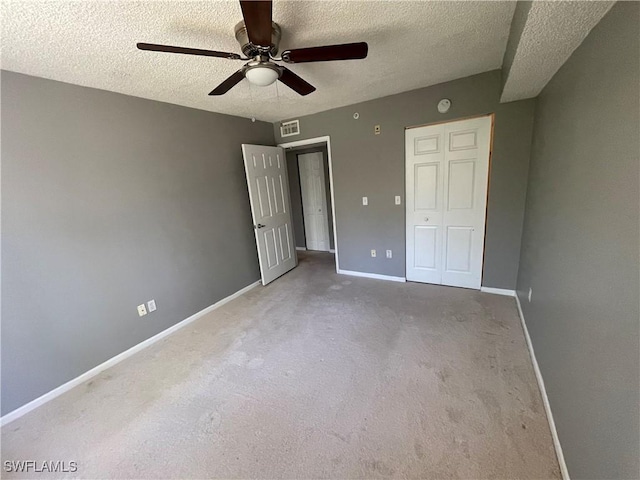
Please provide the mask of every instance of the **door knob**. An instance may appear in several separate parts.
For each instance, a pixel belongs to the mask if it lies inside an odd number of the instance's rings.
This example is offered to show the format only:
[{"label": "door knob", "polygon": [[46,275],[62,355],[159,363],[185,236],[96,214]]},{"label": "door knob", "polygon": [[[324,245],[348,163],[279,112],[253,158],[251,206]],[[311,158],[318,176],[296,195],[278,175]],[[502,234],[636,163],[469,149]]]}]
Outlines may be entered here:
[{"label": "door knob", "polygon": [[263,228],[266,226],[262,224],[258,224],[254,227],[258,229]]}]

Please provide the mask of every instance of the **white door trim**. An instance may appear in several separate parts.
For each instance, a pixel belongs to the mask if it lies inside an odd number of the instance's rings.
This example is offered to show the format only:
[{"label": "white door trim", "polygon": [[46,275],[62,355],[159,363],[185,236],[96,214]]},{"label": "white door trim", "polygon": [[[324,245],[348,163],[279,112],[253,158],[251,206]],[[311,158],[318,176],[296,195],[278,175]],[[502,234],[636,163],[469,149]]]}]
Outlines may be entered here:
[{"label": "white door trim", "polygon": [[291,142],[279,143],[277,146],[287,149],[297,147],[311,145],[319,143],[326,143],[327,149],[327,158],[329,169],[329,182],[331,203],[333,231],[335,255],[336,273],[339,273],[339,259],[337,233],[336,218],[336,207],[334,189],[333,169],[330,136],[322,136],[313,138]]}]

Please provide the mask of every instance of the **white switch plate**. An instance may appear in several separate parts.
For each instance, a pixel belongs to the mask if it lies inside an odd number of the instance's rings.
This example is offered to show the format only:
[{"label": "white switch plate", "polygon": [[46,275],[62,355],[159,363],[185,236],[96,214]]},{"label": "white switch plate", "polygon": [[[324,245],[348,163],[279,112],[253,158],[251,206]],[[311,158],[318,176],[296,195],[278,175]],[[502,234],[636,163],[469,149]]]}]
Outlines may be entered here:
[{"label": "white switch plate", "polygon": [[151,312],[156,311],[157,307],[156,308],[156,303],[154,299],[151,300],[147,302],[148,312]]},{"label": "white switch plate", "polygon": [[139,316],[141,317],[147,314],[147,310],[146,309],[145,304],[142,304],[137,307],[137,308]]},{"label": "white switch plate", "polygon": [[376,251],[377,250],[373,249],[371,251],[371,257],[376,257]]},{"label": "white switch plate", "polygon": [[401,196],[397,195],[399,196],[395,196],[395,205],[400,205],[401,203]]},{"label": "white switch plate", "polygon": [[362,197],[362,203],[364,206],[368,205],[368,197],[364,196],[366,197]]},{"label": "white switch plate", "polygon": [[392,250],[386,250],[386,258],[392,258]]},{"label": "white switch plate", "polygon": [[532,296],[532,288],[529,288],[528,299],[529,302],[531,302]]}]

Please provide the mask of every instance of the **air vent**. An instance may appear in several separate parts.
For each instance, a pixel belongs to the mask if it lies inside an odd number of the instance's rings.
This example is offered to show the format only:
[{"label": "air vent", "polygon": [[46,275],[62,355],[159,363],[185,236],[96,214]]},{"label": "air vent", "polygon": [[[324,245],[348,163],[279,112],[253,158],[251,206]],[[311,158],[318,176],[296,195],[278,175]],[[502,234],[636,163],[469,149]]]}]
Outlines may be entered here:
[{"label": "air vent", "polygon": [[284,137],[292,136],[300,134],[299,120],[292,120],[294,121],[283,122],[280,127],[281,131],[281,136]]}]

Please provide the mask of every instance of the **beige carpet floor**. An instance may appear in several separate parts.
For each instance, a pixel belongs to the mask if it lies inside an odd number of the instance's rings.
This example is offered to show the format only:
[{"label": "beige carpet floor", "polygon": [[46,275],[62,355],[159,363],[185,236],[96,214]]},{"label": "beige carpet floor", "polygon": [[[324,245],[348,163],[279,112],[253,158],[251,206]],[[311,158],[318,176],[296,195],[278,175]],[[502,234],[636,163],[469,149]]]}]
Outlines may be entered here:
[{"label": "beige carpet floor", "polygon": [[304,253],[297,268],[269,286],[257,288],[2,429],[2,460],[77,461],[77,473],[53,475],[39,474],[20,475],[4,472],[2,478],[78,477],[83,478],[421,478],[560,478],[549,429],[513,299],[469,290],[411,283],[407,284],[335,275],[332,254]]}]

